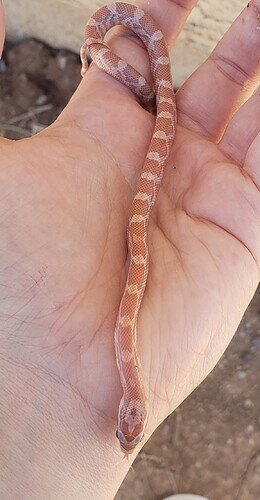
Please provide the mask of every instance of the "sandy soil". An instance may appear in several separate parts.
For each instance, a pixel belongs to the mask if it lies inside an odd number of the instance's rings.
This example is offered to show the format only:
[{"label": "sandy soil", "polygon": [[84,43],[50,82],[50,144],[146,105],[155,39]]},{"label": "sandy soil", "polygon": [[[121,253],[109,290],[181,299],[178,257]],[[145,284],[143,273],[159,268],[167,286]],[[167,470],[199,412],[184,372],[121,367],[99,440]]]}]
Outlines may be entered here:
[{"label": "sandy soil", "polygon": [[[259,368],[260,336],[260,290],[248,309],[233,341],[213,372],[207,379],[158,429],[140,454],[117,495],[117,500],[159,500],[170,494],[188,492],[205,495],[211,500],[256,500],[260,498],[260,473],[259,390],[257,363]],[[7,137],[17,139],[34,134],[52,122],[66,104],[80,80],[80,67],[79,58],[73,54],[63,51],[55,51],[32,39],[15,46],[8,44],[0,65],[1,98],[0,103],[0,132]]]}]

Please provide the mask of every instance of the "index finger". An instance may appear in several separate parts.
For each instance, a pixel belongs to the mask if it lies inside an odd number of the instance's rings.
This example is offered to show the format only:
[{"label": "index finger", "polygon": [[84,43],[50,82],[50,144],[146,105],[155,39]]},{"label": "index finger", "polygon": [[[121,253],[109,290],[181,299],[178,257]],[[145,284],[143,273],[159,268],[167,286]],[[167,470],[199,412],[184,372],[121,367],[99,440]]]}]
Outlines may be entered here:
[{"label": "index finger", "polygon": [[[136,7],[139,7],[152,17],[158,27],[162,32],[166,40],[169,49],[171,48],[183,27],[187,18],[198,0],[136,0]],[[121,58],[136,69],[152,86],[151,78],[150,63],[146,49],[138,36],[129,29],[124,27],[120,26],[115,35],[113,33],[109,40],[109,44],[112,50]]]},{"label": "index finger", "polygon": [[[190,12],[198,0],[138,0],[135,7],[139,7],[152,17],[164,35],[169,47],[173,44],[184,24]],[[109,45],[112,51],[116,53],[120,58],[132,66],[151,84],[151,75],[149,58],[146,49],[138,37],[130,29],[120,26],[116,32],[109,39]],[[88,78],[84,78],[81,84],[74,95],[78,99],[86,98],[86,93],[95,87],[97,92],[103,94],[106,92],[108,79],[105,73],[93,64],[88,73]],[[110,81],[112,86],[119,85],[113,77]],[[75,102],[73,97],[70,103],[70,112]]]},{"label": "index finger", "polygon": [[185,22],[191,11],[198,1],[199,0],[138,0],[138,6],[151,15],[158,25],[163,33],[169,46],[172,47]]}]

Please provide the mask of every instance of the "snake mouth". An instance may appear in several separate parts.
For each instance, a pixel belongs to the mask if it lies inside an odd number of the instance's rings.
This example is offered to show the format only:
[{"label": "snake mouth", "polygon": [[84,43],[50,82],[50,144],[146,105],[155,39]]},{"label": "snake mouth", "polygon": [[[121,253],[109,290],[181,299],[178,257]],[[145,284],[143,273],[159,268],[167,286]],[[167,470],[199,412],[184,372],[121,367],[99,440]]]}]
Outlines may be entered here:
[{"label": "snake mouth", "polygon": [[118,439],[120,443],[120,447],[123,453],[128,454],[132,454],[138,444],[142,441],[143,437],[143,432],[142,434],[135,437],[129,435],[127,440],[126,436],[120,431],[118,429],[116,432],[116,436]]}]

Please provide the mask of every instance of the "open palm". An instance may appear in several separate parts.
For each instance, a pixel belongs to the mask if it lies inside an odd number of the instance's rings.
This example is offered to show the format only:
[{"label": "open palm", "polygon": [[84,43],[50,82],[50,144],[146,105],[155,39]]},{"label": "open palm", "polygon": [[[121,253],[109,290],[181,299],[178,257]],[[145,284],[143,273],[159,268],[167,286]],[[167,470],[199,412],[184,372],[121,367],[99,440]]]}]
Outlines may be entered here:
[{"label": "open palm", "polygon": [[[91,68],[68,106],[54,124],[36,137],[15,143],[2,140],[0,176],[3,196],[1,200],[2,221],[1,298],[1,354],[13,367],[13,376],[19,372],[24,384],[33,384],[39,398],[44,386],[53,384],[55,394],[62,390],[61,406],[67,396],[65,418],[72,404],[75,426],[82,420],[82,411],[88,414],[100,440],[108,443],[117,450],[115,435],[117,409],[121,394],[113,343],[114,326],[127,272],[126,230],[133,193],[149,144],[155,119],[142,109],[131,92],[95,67]],[[231,340],[258,283],[259,247],[259,201],[257,169],[260,159],[259,91],[241,107],[257,85],[257,61],[259,57],[259,33],[257,29],[257,10],[253,1],[232,27],[211,56],[178,92],[179,122],[176,139],[153,214],[149,230],[150,274],[139,317],[138,332],[139,351],[149,403],[148,437],[159,424],[210,372]],[[121,32],[110,41],[117,53],[149,78],[149,65],[145,51],[130,35]],[[186,10],[173,2],[166,17],[163,5],[156,10],[151,1],[150,11],[172,42],[187,14]],[[185,1],[187,7],[195,3]]]}]

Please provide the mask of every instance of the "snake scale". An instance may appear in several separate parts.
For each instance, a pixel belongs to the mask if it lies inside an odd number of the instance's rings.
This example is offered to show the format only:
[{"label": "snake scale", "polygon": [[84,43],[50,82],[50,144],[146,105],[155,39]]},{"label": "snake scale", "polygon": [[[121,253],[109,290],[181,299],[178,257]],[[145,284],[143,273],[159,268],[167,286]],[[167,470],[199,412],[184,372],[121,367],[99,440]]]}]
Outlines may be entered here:
[{"label": "snake scale", "polygon": [[[129,269],[125,287],[119,309],[115,330],[115,347],[117,364],[119,372],[123,395],[119,405],[117,435],[122,451],[126,454],[131,453],[143,438],[148,415],[147,402],[137,348],[137,324],[139,311],[147,283],[149,262],[148,235],[148,226],[150,217],[161,183],[165,167],[175,135],[177,116],[168,49],[164,36],[150,15],[134,5],[118,2],[102,7],[92,16],[86,26],[85,41],[81,49],[82,77],[88,69],[87,50],[96,65],[128,87],[135,93],[144,107],[148,109],[156,109],[155,125],[149,149],[137,185],[130,211],[127,238],[129,257]],[[122,25],[131,30],[140,38],[148,51],[153,82],[152,88],[141,74],[111,51],[104,39],[107,32],[116,25]]]}]

